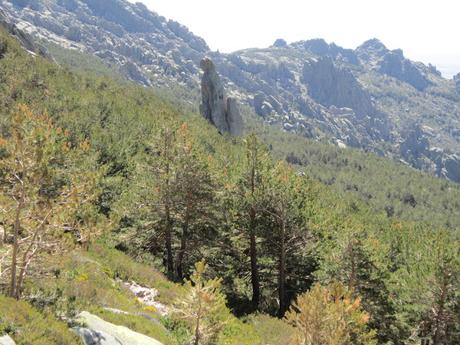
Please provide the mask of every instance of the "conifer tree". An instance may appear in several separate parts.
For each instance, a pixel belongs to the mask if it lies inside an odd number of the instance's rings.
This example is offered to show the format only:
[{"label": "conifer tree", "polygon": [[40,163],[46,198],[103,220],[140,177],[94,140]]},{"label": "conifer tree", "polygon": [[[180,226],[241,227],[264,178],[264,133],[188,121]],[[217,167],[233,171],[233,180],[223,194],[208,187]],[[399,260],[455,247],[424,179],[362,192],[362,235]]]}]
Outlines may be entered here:
[{"label": "conifer tree", "polygon": [[180,227],[179,242],[180,242],[175,263],[177,279],[181,281],[184,277],[184,260],[187,250],[193,250],[190,247],[191,242],[195,248],[202,242],[204,242],[205,235],[202,230],[214,219],[213,208],[215,188],[208,166],[203,156],[197,149],[190,136],[187,124],[183,123],[177,132],[177,153],[174,183],[173,187],[174,195],[173,197],[176,222]]},{"label": "conifer tree", "polygon": [[205,345],[210,344],[214,344],[219,332],[226,323],[229,316],[225,298],[221,291],[221,279],[216,278],[214,279],[206,280],[204,276],[208,267],[203,260],[195,264],[195,270],[190,278],[185,284],[186,292],[185,297],[176,301],[173,309],[173,313],[176,317],[185,321],[189,326],[193,334],[192,344],[197,345],[201,344]]},{"label": "conifer tree", "polygon": [[245,230],[249,245],[250,271],[252,291],[252,309],[256,311],[259,307],[261,291],[260,290],[260,282],[258,256],[257,239],[261,221],[263,207],[260,202],[263,200],[264,186],[268,178],[270,162],[268,155],[264,147],[259,142],[255,134],[252,134],[245,139],[246,149],[246,157],[241,178],[238,184],[237,196],[238,200],[239,216],[239,224]]},{"label": "conifer tree", "polygon": [[340,283],[334,283],[326,287],[320,285],[316,285],[309,291],[299,296],[290,308],[285,317],[285,320],[296,328],[297,332],[297,345],[372,345],[377,344],[374,336],[374,332],[367,329],[367,323],[369,319],[369,315],[362,310],[360,297],[356,298]]},{"label": "conifer tree", "polygon": [[287,309],[289,302],[289,298],[287,292],[288,267],[287,266],[289,256],[296,256],[298,250],[306,248],[309,235],[306,226],[306,218],[305,209],[308,198],[302,178],[296,175],[291,167],[284,163],[278,163],[270,177],[267,188],[264,194],[263,209],[263,213],[265,217],[265,231],[263,235],[266,243],[267,252],[274,256],[278,263],[277,272],[279,308],[278,309],[278,316],[282,317]]},{"label": "conifer tree", "polygon": [[[20,298],[24,281],[38,259],[44,253],[58,253],[75,240],[83,243],[88,241],[92,233],[90,205],[97,194],[95,189],[98,173],[81,166],[81,156],[88,153],[89,145],[85,141],[77,147],[72,147],[62,130],[54,127],[49,117],[44,114],[34,114],[26,105],[19,105],[11,118],[8,135],[0,138],[0,186],[2,193],[0,199],[0,207],[2,222],[11,233],[12,240],[9,270],[9,297]],[[3,276],[7,270],[2,271]]]}]

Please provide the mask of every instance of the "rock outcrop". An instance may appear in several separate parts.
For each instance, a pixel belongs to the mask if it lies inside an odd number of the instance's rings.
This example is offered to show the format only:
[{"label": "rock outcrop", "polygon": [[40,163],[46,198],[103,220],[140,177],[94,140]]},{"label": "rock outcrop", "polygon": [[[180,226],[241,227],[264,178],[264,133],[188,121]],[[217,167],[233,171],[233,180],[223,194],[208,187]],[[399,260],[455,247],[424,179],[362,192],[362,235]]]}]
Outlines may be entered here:
[{"label": "rock outcrop", "polygon": [[432,84],[424,75],[419,67],[411,61],[405,58],[401,49],[398,49],[390,51],[384,44],[377,39],[372,39],[365,42],[356,49],[356,53],[362,64],[376,70],[381,73],[395,78],[411,85],[420,91],[422,91]]},{"label": "rock outcrop", "polygon": [[460,73],[458,74],[455,76],[454,75],[454,80],[456,87],[457,92],[460,94]]},{"label": "rock outcrop", "polygon": [[407,135],[403,142],[400,145],[400,153],[404,160],[412,166],[418,169],[428,171],[436,175],[456,182],[460,182],[460,156],[449,152],[440,148],[435,147],[431,147],[428,138],[432,136],[430,129],[420,125],[421,124],[415,124],[407,131]]},{"label": "rock outcrop", "polygon": [[334,60],[356,65],[359,65],[359,61],[357,56],[355,52],[351,49],[345,49],[339,46],[334,43],[329,44],[323,39],[314,39],[310,40],[296,42],[291,45],[293,46],[308,51],[316,55],[323,57],[328,57]]},{"label": "rock outcrop", "polygon": [[336,106],[340,108],[344,107],[353,109],[356,114],[362,116],[377,113],[372,104],[370,96],[363,89],[352,73],[344,69],[336,68],[330,58],[322,58],[315,62],[305,64],[303,70],[303,81],[308,87],[308,91],[311,97],[321,104],[327,106]]},{"label": "rock outcrop", "polygon": [[240,135],[242,132],[242,120],[236,100],[230,97],[226,97],[220,78],[216,71],[214,64],[208,57],[201,60],[200,66],[204,73],[203,74],[201,84],[201,88],[202,102],[200,106],[200,111],[203,117],[209,121],[213,125],[222,133],[227,132],[233,135]]},{"label": "rock outcrop", "polygon": [[3,335],[5,336],[0,336],[0,345],[14,345],[16,344],[12,338],[8,335]]},{"label": "rock outcrop", "polygon": [[133,331],[126,327],[112,324],[88,312],[84,311],[78,315],[78,322],[82,323],[85,326],[74,328],[75,333],[79,335],[86,345],[162,345],[162,343],[152,338]]},{"label": "rock outcrop", "polygon": [[379,65],[379,70],[380,72],[393,77],[399,80],[406,82],[416,88],[417,90],[422,91],[427,87],[431,85],[431,83],[412,62],[404,58],[402,50],[398,49],[389,52],[385,55]]},{"label": "rock outcrop", "polygon": [[358,47],[355,51],[357,55],[364,65],[374,65],[389,52],[388,48],[378,39],[374,38],[366,41]]},{"label": "rock outcrop", "polygon": [[119,68],[121,72],[127,79],[138,82],[145,86],[152,86],[152,84],[148,78],[144,75],[139,67],[135,64],[129,61],[127,61],[124,65]]},{"label": "rock outcrop", "polygon": [[[0,9],[0,27],[2,27],[6,30],[17,39],[26,50],[32,53],[41,55],[45,57],[49,57],[47,52],[45,48],[40,45],[36,44],[31,36],[22,30],[18,29],[18,27],[12,23],[9,17]],[[6,44],[4,43],[0,42],[0,59],[6,51]]]},{"label": "rock outcrop", "polygon": [[276,39],[274,43],[273,42],[273,47],[280,48],[286,48],[287,46],[287,42],[285,40],[280,38],[281,39]]}]

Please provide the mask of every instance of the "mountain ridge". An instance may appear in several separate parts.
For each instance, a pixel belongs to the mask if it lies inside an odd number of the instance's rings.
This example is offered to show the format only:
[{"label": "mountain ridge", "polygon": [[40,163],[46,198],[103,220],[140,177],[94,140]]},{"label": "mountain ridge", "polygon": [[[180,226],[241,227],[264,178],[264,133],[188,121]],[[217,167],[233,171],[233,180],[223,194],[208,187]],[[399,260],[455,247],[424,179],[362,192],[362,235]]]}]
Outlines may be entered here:
[{"label": "mountain ridge", "polygon": [[[199,63],[206,55],[212,59],[231,97],[237,99],[269,124],[280,125],[286,130],[319,140],[326,140],[333,144],[355,147],[401,161],[437,176],[460,182],[460,96],[460,78],[446,80],[434,66],[411,61],[405,58],[401,49],[389,50],[377,39],[368,40],[355,49],[346,49],[322,39],[315,39],[288,43],[280,38],[271,46],[263,49],[251,48],[227,54],[211,51],[204,40],[190,32],[185,26],[161,16],[139,3],[132,4],[124,0],[111,0],[109,7],[106,1],[94,0],[1,0],[0,4],[17,26],[43,42],[52,42],[68,49],[77,50],[97,56],[108,65],[116,68],[121,75],[144,85],[166,88],[183,87],[198,98],[201,73]],[[420,127],[419,135],[413,136],[405,129]]]}]

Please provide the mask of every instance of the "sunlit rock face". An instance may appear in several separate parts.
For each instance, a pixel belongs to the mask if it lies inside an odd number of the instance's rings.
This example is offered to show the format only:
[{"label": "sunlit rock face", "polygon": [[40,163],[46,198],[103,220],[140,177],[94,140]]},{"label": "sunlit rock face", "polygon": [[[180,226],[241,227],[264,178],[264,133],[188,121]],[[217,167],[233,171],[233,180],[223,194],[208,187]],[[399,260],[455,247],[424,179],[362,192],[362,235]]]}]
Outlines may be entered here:
[{"label": "sunlit rock face", "polygon": [[233,135],[239,135],[242,131],[242,121],[236,100],[230,97],[226,97],[224,91],[220,78],[216,71],[214,64],[209,58],[204,58],[200,65],[203,71],[201,87],[202,102],[200,106],[200,110],[203,117],[207,119],[212,124],[222,133],[227,132]]}]

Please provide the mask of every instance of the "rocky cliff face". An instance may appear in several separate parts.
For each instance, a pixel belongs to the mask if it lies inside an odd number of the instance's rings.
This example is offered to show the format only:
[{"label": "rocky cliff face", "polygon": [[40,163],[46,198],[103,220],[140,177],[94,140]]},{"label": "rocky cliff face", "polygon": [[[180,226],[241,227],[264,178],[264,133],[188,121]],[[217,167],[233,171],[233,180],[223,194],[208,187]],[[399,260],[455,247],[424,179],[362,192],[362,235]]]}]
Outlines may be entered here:
[{"label": "rocky cliff face", "polygon": [[432,135],[431,128],[416,123],[407,130],[407,134],[400,146],[401,155],[404,159],[407,162],[417,169],[424,170],[434,170],[437,175],[454,181],[460,181],[460,155],[446,152],[438,147],[431,147],[430,142],[428,138]]},{"label": "rocky cliff face", "polygon": [[203,74],[201,82],[201,88],[202,102],[200,106],[200,111],[203,117],[207,119],[212,124],[222,133],[227,132],[233,135],[241,135],[243,127],[242,120],[236,100],[230,97],[226,97],[220,78],[216,71],[214,64],[209,58],[205,58],[201,61],[200,65],[203,71]]},{"label": "rocky cliff face", "polygon": [[353,109],[357,115],[362,116],[376,114],[376,111],[371,101],[370,95],[364,90],[350,71],[335,66],[330,58],[322,58],[315,62],[305,64],[303,70],[303,82],[307,85],[309,94],[314,100],[323,105],[330,106],[345,107]]},{"label": "rocky cliff face", "polygon": [[355,50],[363,66],[367,67],[369,69],[373,69],[381,73],[397,79],[411,85],[418,90],[422,91],[432,84],[425,75],[423,66],[419,66],[411,61],[405,58],[402,50],[398,49],[390,51],[377,39],[372,39],[365,42]]},{"label": "rocky cliff face", "polygon": [[[208,55],[214,63],[216,72],[221,76],[219,84],[226,89],[228,98],[217,101],[202,101],[209,108],[202,113],[222,131],[227,131],[231,125],[228,117],[237,102],[249,107],[267,123],[281,125],[284,129],[313,138],[329,139],[331,143],[359,148],[405,161],[413,166],[460,182],[455,156],[460,154],[460,76],[454,83],[443,78],[435,68],[408,60],[400,50],[389,50],[377,39],[368,40],[356,49],[346,49],[319,39],[288,43],[280,38],[270,47],[263,49],[248,49],[229,54],[211,52],[204,40],[194,35],[185,27],[150,11],[140,3],[133,4],[124,0],[0,0],[0,5],[9,23],[36,38],[97,56],[111,66],[116,66],[123,76],[147,86],[174,88],[178,86],[199,95],[202,72],[200,61]],[[417,151],[419,143],[411,139],[408,130],[415,122],[431,130],[419,134],[428,141],[428,149]],[[210,100],[215,92],[205,86]],[[416,159],[412,159],[414,150],[419,153]]]},{"label": "rocky cliff face", "polygon": [[69,49],[75,49],[97,55],[107,62],[121,67],[121,73],[127,78],[148,85],[168,85],[172,82],[191,86],[195,86],[199,79],[199,61],[209,49],[204,40],[194,35],[185,27],[176,22],[168,20],[149,10],[141,3],[132,4],[123,0],[16,0],[10,1],[0,0],[0,6],[19,29],[36,37],[62,46]]},{"label": "rocky cliff face", "polygon": [[460,94],[460,73],[458,74],[454,77],[454,80],[456,87],[457,92]]},{"label": "rocky cliff face", "polygon": [[[17,38],[25,49],[32,53],[37,54],[48,57],[46,49],[40,45],[35,43],[32,37],[23,31],[19,29],[11,22],[6,14],[0,9],[0,27],[2,27],[9,32],[9,33]],[[0,41],[0,59],[6,53],[7,49],[6,43]]]}]

